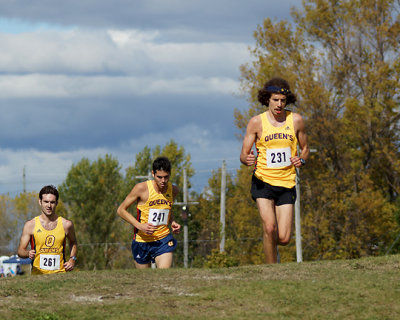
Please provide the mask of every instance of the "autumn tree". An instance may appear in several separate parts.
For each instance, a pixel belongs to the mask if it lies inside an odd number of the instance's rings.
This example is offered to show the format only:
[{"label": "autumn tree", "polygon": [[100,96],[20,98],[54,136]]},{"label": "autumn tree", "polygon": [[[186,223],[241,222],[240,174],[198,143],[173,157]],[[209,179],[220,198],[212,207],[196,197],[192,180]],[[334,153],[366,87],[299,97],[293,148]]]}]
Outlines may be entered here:
[{"label": "autumn tree", "polygon": [[[171,178],[170,181],[178,186],[183,187],[183,170],[186,169],[187,176],[189,184],[187,188],[190,188],[190,179],[194,174],[194,170],[191,164],[191,159],[190,155],[186,153],[183,146],[179,146],[174,140],[170,140],[162,149],[160,145],[157,145],[152,149],[146,145],[143,150],[136,155],[134,164],[126,169],[126,174],[125,179],[127,187],[127,191],[128,193],[135,184],[146,179],[142,177],[151,176],[152,166],[153,161],[159,156],[166,156],[170,160],[172,168]],[[179,196],[179,200],[181,201],[183,196],[182,191]]]},{"label": "autumn tree", "polygon": [[60,197],[64,204],[68,219],[72,220],[75,226],[79,246],[78,254],[79,267],[90,270],[97,269],[111,268],[116,253],[118,252],[119,248],[111,245],[119,241],[119,231],[116,227],[116,222],[117,218],[116,211],[120,201],[123,179],[118,161],[108,154],[92,162],[88,159],[84,158],[76,164],[72,166],[65,180],[59,188]]},{"label": "autumn tree", "polygon": [[243,112],[235,111],[236,125],[243,132],[250,117],[266,110],[257,101],[257,91],[272,76],[281,76],[289,81],[298,98],[298,102],[293,110],[302,114],[306,121],[310,147],[315,150],[305,168],[301,170],[302,191],[301,195],[304,257],[308,259],[352,258],[386,252],[400,230],[395,218],[400,187],[399,120],[400,33],[399,2],[392,0],[304,0],[302,9],[292,11],[293,25],[286,21],[274,22],[267,18],[254,33],[256,44],[251,52],[254,57],[253,63],[241,66],[242,78],[242,89],[248,93],[250,108]]},{"label": "autumn tree", "polygon": [[10,213],[10,199],[8,195],[0,195],[0,223],[1,227],[0,238],[0,256],[4,255],[8,255],[10,252],[10,242],[16,232],[15,223],[12,221]]},{"label": "autumn tree", "polygon": [[[195,240],[190,245],[191,253],[191,265],[197,267],[201,267],[205,265],[213,251],[219,252],[221,237],[220,212],[221,190],[221,169],[217,169],[219,170],[213,171],[203,192],[195,199],[200,203],[190,207],[190,212],[192,216],[190,220],[191,237],[190,238]],[[228,249],[228,244],[231,240],[231,225],[227,220],[225,229],[226,235],[226,247],[229,255],[230,253],[230,249]],[[232,188],[234,188],[233,182],[230,174],[227,172],[226,179],[226,193],[231,194]],[[228,214],[229,208],[226,208],[226,219],[230,220],[230,215]],[[192,227],[196,224],[196,228]]]}]

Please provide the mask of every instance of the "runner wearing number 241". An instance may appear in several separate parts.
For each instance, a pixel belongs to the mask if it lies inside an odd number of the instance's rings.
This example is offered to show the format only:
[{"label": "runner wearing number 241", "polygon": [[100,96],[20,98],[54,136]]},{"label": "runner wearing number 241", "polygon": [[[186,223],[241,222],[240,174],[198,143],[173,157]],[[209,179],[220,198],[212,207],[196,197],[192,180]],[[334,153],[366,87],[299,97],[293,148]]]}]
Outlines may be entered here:
[{"label": "runner wearing number 241", "polygon": [[[171,171],[171,164],[167,157],[159,157],[153,161],[152,175],[155,180],[150,180],[136,184],[117,210],[118,215],[134,227],[134,236],[132,244],[132,252],[135,262],[136,268],[150,268],[151,262],[155,262],[158,268],[170,268],[172,264],[173,252],[178,244],[171,234],[168,225],[171,225],[172,232],[176,234],[180,232],[181,226],[175,221],[171,210],[173,202],[179,192],[179,188],[169,182]],[[127,211],[128,208],[137,201],[137,218]]]},{"label": "runner wearing number 241", "polygon": [[[261,104],[267,107],[267,111],[251,118],[247,126],[240,156],[240,161],[245,165],[254,167],[251,188],[251,194],[257,205],[262,222],[263,230],[263,244],[266,263],[275,263],[279,260],[277,245],[287,245],[291,239],[294,205],[296,198],[295,180],[296,174],[295,168],[304,166],[309,155],[309,151],[303,118],[298,114],[284,109],[286,106],[296,102],[296,97],[291,91],[287,81],[280,78],[274,78],[266,82],[258,94],[258,99]],[[254,143],[258,154],[251,151]],[[297,156],[297,145],[299,145],[301,152]]]}]

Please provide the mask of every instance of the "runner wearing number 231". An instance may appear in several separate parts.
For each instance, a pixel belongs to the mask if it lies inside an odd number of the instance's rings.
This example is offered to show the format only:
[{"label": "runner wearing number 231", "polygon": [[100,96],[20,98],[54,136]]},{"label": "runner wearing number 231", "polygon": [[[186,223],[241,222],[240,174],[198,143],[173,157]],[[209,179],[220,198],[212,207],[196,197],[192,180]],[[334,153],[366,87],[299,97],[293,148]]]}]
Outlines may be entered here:
[{"label": "runner wearing number 231", "polygon": [[[251,188],[251,194],[257,205],[263,226],[263,244],[266,263],[276,263],[278,259],[277,245],[287,245],[291,239],[294,205],[296,198],[295,180],[296,174],[295,168],[304,166],[309,155],[309,151],[303,118],[298,114],[284,109],[286,105],[296,103],[296,97],[290,90],[289,85],[286,80],[279,78],[273,78],[267,82],[258,94],[258,99],[261,104],[267,107],[267,111],[251,118],[247,126],[239,161],[248,166],[254,166]],[[251,151],[254,143],[258,154]],[[297,156],[297,145],[299,145],[301,152]]]},{"label": "runner wearing number 231", "polygon": [[[169,182],[171,171],[171,165],[167,157],[158,157],[153,163],[152,173],[154,180],[150,180],[136,184],[126,198],[119,207],[117,212],[120,217],[129,223],[135,228],[134,237],[132,244],[132,252],[135,262],[136,268],[150,268],[151,262],[155,262],[158,268],[170,268],[172,264],[173,252],[175,250],[177,242],[172,236],[168,225],[171,225],[172,232],[176,234],[180,232],[181,226],[175,221],[171,210],[173,202],[179,192],[179,188]],[[137,201],[137,219],[126,210]]]}]

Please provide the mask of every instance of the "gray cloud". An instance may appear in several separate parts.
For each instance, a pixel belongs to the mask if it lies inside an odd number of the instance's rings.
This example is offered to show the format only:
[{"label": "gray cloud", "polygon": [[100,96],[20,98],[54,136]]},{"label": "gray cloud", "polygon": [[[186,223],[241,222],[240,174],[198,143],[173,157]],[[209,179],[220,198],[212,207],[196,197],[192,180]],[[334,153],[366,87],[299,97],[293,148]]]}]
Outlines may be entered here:
[{"label": "gray cloud", "polygon": [[[117,97],[101,99],[93,97],[82,99],[35,99],[12,101],[0,101],[0,108],[6,111],[0,119],[0,145],[9,148],[35,148],[48,151],[73,150],[77,148],[89,148],[106,146],[110,148],[119,146],[124,141],[134,137],[141,137],[152,132],[163,133],[171,132],[175,128],[190,124],[195,124],[202,128],[206,128],[216,137],[226,138],[234,136],[233,115],[233,108],[243,106],[243,101],[230,97],[211,94],[207,96],[185,95],[155,95],[151,96],[119,99]],[[52,137],[54,141],[48,142]]]},{"label": "gray cloud", "polygon": [[294,5],[298,6],[302,3],[298,0],[282,0],[278,2],[274,0],[250,0],[244,1],[216,0],[117,0],[111,1],[89,0],[82,1],[78,0],[61,1],[56,4],[51,0],[43,0],[41,1],[29,2],[29,6],[25,1],[1,1],[0,6],[1,16],[32,22],[44,22],[68,26],[75,25],[95,28],[112,27],[120,29],[126,29],[135,28],[145,30],[161,29],[168,31],[166,39],[170,39],[185,41],[202,41],[206,39],[216,41],[230,39],[245,41],[256,27],[265,17],[290,19],[290,8]]},{"label": "gray cloud", "polygon": [[212,171],[221,166],[222,159],[228,159],[228,168],[237,168],[239,164],[240,141],[235,136],[238,132],[234,125],[233,110],[246,108],[246,99],[239,97],[239,65],[251,62],[248,48],[253,42],[252,33],[265,16],[288,19],[290,6],[299,2],[295,0],[271,1],[260,0],[240,1],[170,1],[154,0],[132,1],[72,1],[57,2],[46,0],[28,3],[24,1],[0,2],[0,18],[6,18],[0,26],[0,40],[2,47],[0,54],[0,108],[3,112],[0,118],[0,193],[17,192],[22,184],[22,167],[27,167],[27,189],[38,190],[43,183],[61,183],[72,164],[84,157],[94,160],[99,156],[109,153],[116,157],[124,167],[132,164],[136,154],[146,146],[163,145],[172,138],[190,154],[197,173],[194,180],[195,190],[200,192]]}]

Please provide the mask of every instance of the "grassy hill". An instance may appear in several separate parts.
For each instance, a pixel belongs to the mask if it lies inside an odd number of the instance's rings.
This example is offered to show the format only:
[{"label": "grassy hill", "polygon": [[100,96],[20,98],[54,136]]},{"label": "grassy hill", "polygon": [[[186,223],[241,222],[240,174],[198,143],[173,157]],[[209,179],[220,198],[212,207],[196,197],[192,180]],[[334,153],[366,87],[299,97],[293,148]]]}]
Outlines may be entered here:
[{"label": "grassy hill", "polygon": [[212,319],[400,319],[400,255],[354,260],[328,261],[249,266],[220,269],[119,270],[107,271],[82,271],[59,275],[37,276],[23,276],[0,279],[0,319]]}]

